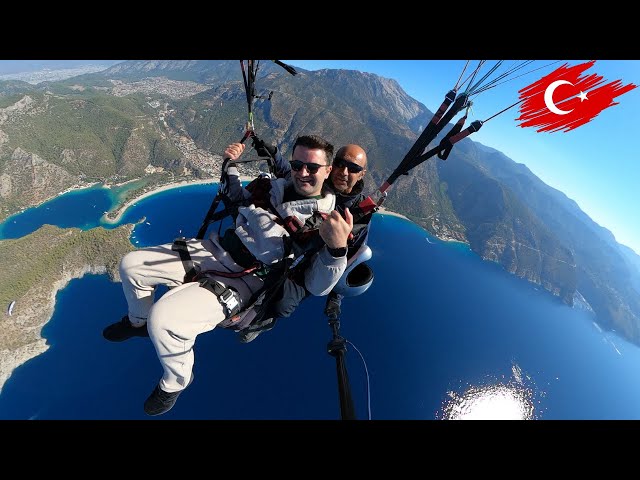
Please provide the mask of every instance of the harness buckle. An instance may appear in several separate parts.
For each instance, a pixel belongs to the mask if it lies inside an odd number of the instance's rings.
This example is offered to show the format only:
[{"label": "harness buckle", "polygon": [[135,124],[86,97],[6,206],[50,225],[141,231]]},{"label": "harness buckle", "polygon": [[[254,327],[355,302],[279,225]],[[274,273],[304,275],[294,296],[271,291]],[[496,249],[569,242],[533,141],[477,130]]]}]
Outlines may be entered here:
[{"label": "harness buckle", "polygon": [[239,303],[235,296],[230,289],[226,288],[219,296],[220,301],[231,313],[235,308],[239,306]]},{"label": "harness buckle", "polygon": [[198,281],[199,285],[213,293],[217,298],[219,302],[226,310],[226,317],[229,318],[236,316],[240,312],[241,306],[238,293],[233,289],[216,280],[210,278],[206,278]]},{"label": "harness buckle", "polygon": [[229,316],[237,312],[240,305],[237,299],[232,290],[227,287],[223,284],[215,280],[213,286],[214,292],[218,297],[219,302],[225,307],[226,307],[229,313]]}]

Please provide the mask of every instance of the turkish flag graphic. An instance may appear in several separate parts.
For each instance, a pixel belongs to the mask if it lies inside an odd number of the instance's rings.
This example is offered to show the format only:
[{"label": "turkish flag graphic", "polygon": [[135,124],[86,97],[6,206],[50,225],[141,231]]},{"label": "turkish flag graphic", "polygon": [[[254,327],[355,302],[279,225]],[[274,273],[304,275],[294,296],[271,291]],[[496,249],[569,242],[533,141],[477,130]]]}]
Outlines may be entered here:
[{"label": "turkish flag graphic", "polygon": [[520,115],[515,121],[521,121],[519,127],[539,127],[537,132],[553,132],[561,130],[567,132],[589,122],[605,109],[619,103],[613,99],[637,87],[633,84],[624,85],[618,80],[604,84],[603,76],[596,74],[581,75],[595,64],[595,60],[587,62],[570,67],[565,64],[548,75],[519,91],[521,102]]}]

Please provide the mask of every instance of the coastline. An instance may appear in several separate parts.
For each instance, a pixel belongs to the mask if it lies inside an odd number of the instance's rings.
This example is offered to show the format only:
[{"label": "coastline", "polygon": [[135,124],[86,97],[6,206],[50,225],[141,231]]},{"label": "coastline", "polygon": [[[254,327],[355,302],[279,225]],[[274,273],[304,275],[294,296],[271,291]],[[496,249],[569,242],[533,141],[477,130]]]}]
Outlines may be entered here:
[{"label": "coastline", "polygon": [[470,244],[466,241],[461,240],[449,237],[442,237],[434,234],[430,232],[423,226],[404,215],[387,209],[384,207],[380,207],[378,211],[379,214],[393,216],[401,218],[408,221],[424,230],[428,234],[443,242],[455,244],[459,244],[466,247],[470,249]]},{"label": "coastline", "polygon": [[0,223],[6,222],[10,218],[19,215],[23,213],[27,210],[33,208],[37,208],[48,202],[53,200],[62,195],[75,191],[87,189],[94,187],[101,184],[101,182],[91,182],[87,183],[83,183],[75,184],[52,196],[48,198],[46,198],[31,205],[27,205],[12,213],[8,214],[4,217],[0,216]]},{"label": "coastline", "polygon": [[[91,182],[86,184],[76,184],[66,189],[54,196],[44,201],[39,204],[45,203],[67,193],[78,190],[88,189],[96,186],[101,184],[101,182]],[[36,207],[38,206],[40,205],[36,205]]]},{"label": "coastline", "polygon": [[[108,224],[117,224],[121,219],[128,208],[139,201],[161,192],[190,185],[197,185],[218,183],[218,180],[210,179],[204,179],[202,180],[184,180],[179,182],[175,182],[163,185],[142,194],[129,200],[125,203],[116,207],[117,214],[112,218],[107,217],[107,214],[104,214],[101,219],[102,222]],[[380,207],[378,213],[402,218],[406,220],[411,221],[409,218],[399,213],[389,210],[384,207]],[[254,177],[241,175],[240,178],[241,182],[250,182]],[[110,186],[106,188],[112,188]]]},{"label": "coastline", "polygon": [[[101,222],[108,224],[117,224],[121,219],[128,208],[139,201],[156,194],[162,192],[169,190],[186,186],[210,184],[219,183],[219,180],[213,179],[204,179],[200,180],[184,180],[163,185],[143,193],[138,196],[131,199],[121,205],[117,205],[113,211],[117,212],[114,218],[108,218],[108,212],[101,217]],[[250,181],[254,179],[252,177],[242,175],[239,177],[241,182]]]},{"label": "coastline", "polygon": [[117,205],[115,209],[116,213],[115,217],[111,218],[107,216],[109,212],[105,213],[100,220],[102,223],[114,225],[118,223],[128,208],[139,201],[143,199],[164,191],[189,185],[195,185],[217,183],[217,181],[212,179],[205,179],[203,180],[185,180],[163,185],[149,191],[145,192],[140,195],[129,200],[123,204]]},{"label": "coastline", "polygon": [[409,221],[413,223],[409,218],[399,213],[389,210],[384,207],[380,207],[377,213],[402,218]]},{"label": "coastline", "polygon": [[0,349],[0,395],[6,382],[16,369],[28,361],[40,355],[48,350],[50,346],[45,338],[41,336],[41,331],[52,318],[55,310],[57,294],[66,287],[71,280],[81,278],[86,274],[108,274],[106,266],[100,266],[84,265],[83,267],[61,272],[60,276],[53,279],[51,284],[38,286],[34,291],[27,292],[33,303],[45,306],[42,310],[27,308],[25,312],[19,313],[15,321],[19,328],[25,328],[31,332],[38,331],[37,338],[33,338],[30,342],[20,346],[16,350],[8,349]]}]

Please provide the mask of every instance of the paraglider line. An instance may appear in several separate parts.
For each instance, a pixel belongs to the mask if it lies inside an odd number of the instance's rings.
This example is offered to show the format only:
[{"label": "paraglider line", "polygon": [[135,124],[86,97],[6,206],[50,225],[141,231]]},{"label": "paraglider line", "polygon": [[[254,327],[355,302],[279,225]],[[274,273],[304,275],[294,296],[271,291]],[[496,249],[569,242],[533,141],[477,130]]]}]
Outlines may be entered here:
[{"label": "paraglider line", "polygon": [[357,348],[351,341],[347,340],[344,340],[353,347],[360,356],[362,360],[365,369],[367,381],[367,402],[368,416],[368,420],[371,420],[371,415],[370,392],[370,388],[369,375],[365,359],[361,353]]}]

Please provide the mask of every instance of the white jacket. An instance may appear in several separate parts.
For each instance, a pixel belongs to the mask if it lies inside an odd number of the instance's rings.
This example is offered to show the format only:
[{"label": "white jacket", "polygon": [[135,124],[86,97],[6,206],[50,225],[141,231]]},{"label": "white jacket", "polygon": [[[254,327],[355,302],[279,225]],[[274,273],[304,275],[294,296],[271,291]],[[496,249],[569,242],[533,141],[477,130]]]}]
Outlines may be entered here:
[{"label": "white jacket", "polygon": [[[249,251],[260,261],[268,265],[282,260],[285,256],[285,238],[290,234],[276,221],[279,217],[268,211],[252,205],[246,207],[239,207],[236,222],[236,234]],[[335,207],[335,195],[329,191],[322,199],[304,199],[283,203],[285,189],[292,183],[290,179],[271,179],[270,202],[283,219],[295,215],[302,225],[316,211],[329,214]],[[334,287],[346,269],[347,263],[346,256],[335,258],[323,247],[312,259],[304,274],[305,286],[310,293],[317,296],[327,295]],[[241,186],[237,169],[233,166],[228,169],[229,179],[229,197],[234,201],[248,198],[251,194]]]}]

